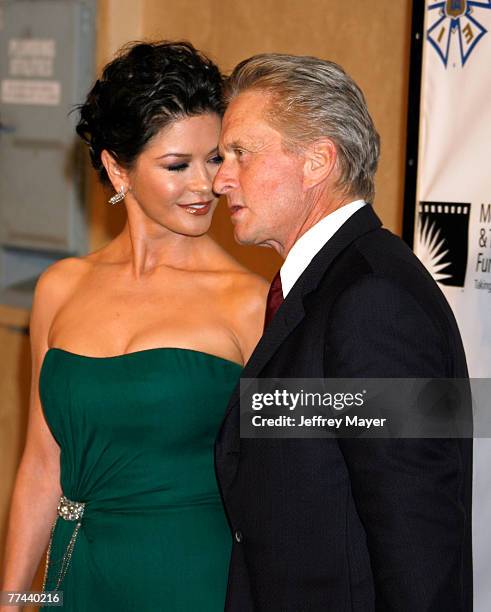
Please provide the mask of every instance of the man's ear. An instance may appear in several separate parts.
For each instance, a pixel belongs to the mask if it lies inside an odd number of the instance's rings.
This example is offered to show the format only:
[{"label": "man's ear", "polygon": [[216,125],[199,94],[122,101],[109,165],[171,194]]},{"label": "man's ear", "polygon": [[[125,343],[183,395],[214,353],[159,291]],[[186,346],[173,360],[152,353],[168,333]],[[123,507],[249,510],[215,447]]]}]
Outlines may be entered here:
[{"label": "man's ear", "polygon": [[124,191],[128,191],[130,186],[129,183],[129,179],[127,171],[119,165],[111,154],[106,150],[101,151],[101,161],[105,168],[109,178],[115,191],[119,192],[122,186],[124,187]]},{"label": "man's ear", "polygon": [[304,151],[305,162],[304,163],[304,176],[303,185],[305,192],[319,185],[331,176],[335,169],[337,158],[337,150],[332,140],[328,138],[322,138],[309,145]]}]

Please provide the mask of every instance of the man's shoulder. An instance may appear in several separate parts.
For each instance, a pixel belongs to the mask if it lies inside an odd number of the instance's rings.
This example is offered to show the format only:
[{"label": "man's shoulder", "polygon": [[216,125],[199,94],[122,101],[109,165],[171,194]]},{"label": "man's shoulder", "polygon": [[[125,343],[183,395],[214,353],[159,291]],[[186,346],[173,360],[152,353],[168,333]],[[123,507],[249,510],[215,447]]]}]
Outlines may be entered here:
[{"label": "man's shoulder", "polygon": [[387,229],[380,227],[361,235],[348,245],[327,271],[318,288],[316,303],[331,317],[341,312],[348,313],[352,323],[356,316],[363,322],[369,312],[383,324],[389,323],[389,319],[394,318],[398,327],[407,322],[426,321],[426,327],[433,327],[437,333],[449,337],[459,337],[458,329],[453,313],[440,287],[406,243]]},{"label": "man's shoulder", "polygon": [[364,263],[363,269],[375,277],[389,280],[407,290],[416,292],[425,291],[441,296],[441,292],[436,282],[409,246],[397,235],[382,227],[361,236],[352,243],[349,254],[352,261],[360,260],[358,268],[362,267],[360,262]]},{"label": "man's shoulder", "polygon": [[403,240],[384,228],[375,228],[352,241],[338,256],[327,270],[318,287],[318,295],[325,304],[333,304],[342,296],[348,294],[355,298],[349,302],[354,306],[363,309],[367,303],[383,302],[387,300],[396,300],[409,303],[416,303],[433,318],[453,319],[449,306],[440,288],[420,261]]},{"label": "man's shoulder", "polygon": [[353,245],[367,260],[374,268],[383,268],[389,263],[391,258],[396,258],[401,265],[414,265],[419,268],[422,266],[419,260],[407,244],[399,237],[384,227],[380,227],[362,235],[354,241]]},{"label": "man's shoulder", "polygon": [[396,275],[406,269],[412,269],[414,273],[431,281],[429,274],[409,247],[401,238],[382,226],[381,222],[371,205],[366,205],[351,216],[325,245],[316,260],[315,267],[321,272],[345,267],[348,275],[354,277],[363,273],[373,273],[385,276]]}]

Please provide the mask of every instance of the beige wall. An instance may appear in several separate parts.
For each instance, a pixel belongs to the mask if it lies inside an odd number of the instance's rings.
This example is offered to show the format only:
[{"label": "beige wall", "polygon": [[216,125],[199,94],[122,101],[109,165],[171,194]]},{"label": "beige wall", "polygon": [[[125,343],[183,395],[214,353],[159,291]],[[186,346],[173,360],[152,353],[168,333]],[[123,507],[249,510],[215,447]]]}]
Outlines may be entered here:
[{"label": "beige wall", "polygon": [[[121,45],[130,40],[146,38],[188,39],[218,62],[228,72],[238,61],[255,53],[273,51],[318,55],[341,63],[352,75],[365,91],[369,107],[382,137],[382,157],[378,174],[375,206],[387,226],[394,231],[400,232],[402,209],[404,135],[410,27],[410,0],[379,0],[372,2],[360,0],[230,0],[99,0],[97,48],[99,70]],[[26,322],[28,313],[11,311],[0,306],[0,463],[2,472],[0,482],[0,563],[10,492],[24,441],[30,368],[28,338],[17,330]],[[105,195],[88,168],[90,184],[90,248],[96,248],[118,232],[124,221],[122,210],[107,205]],[[279,265],[279,259],[269,250],[238,247],[233,242],[230,223],[223,203],[214,220],[213,233],[237,258],[256,271],[270,278]]]}]

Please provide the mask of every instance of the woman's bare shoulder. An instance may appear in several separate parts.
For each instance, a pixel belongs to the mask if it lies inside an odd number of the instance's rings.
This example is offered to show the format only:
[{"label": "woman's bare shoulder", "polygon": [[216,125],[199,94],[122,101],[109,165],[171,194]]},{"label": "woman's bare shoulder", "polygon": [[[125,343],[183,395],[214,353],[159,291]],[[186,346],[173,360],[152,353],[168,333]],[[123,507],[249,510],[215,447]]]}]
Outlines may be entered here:
[{"label": "woman's bare shoulder", "polygon": [[70,257],[58,261],[48,267],[40,276],[37,282],[34,294],[33,308],[32,317],[44,321],[52,320],[63,303],[67,300],[82,277],[88,270],[91,265],[85,257]]},{"label": "woman's bare shoulder", "polygon": [[250,301],[253,303],[258,303],[263,307],[266,300],[269,289],[269,283],[261,276],[252,272],[244,267],[242,270],[239,270],[232,275],[235,289],[233,292],[237,299]]},{"label": "woman's bare shoulder", "polygon": [[221,270],[227,273],[232,281],[239,283],[238,289],[254,294],[257,293],[261,295],[268,292],[269,284],[262,276],[253,272],[242,264],[220,245],[214,242],[214,248],[219,260]]},{"label": "woman's bare shoulder", "polygon": [[239,262],[229,253],[222,249],[223,276],[226,280],[225,287],[225,295],[227,304],[231,307],[232,311],[239,314],[242,321],[249,319],[255,320],[257,316],[262,317],[264,312],[266,300],[269,288],[269,283],[261,276],[253,272]]},{"label": "woman's bare shoulder", "polygon": [[269,285],[262,277],[245,269],[235,272],[231,277],[230,288],[227,299],[227,306],[235,336],[239,344],[244,364],[248,361],[263,332],[266,301]]},{"label": "woman's bare shoulder", "polygon": [[48,267],[39,277],[36,287],[36,294],[42,294],[47,298],[54,298],[70,290],[88,270],[92,265],[87,257],[70,257],[59,260]]},{"label": "woman's bare shoulder", "polygon": [[231,257],[225,269],[224,267],[227,289],[227,298],[233,302],[240,301],[244,306],[246,302],[252,306],[256,304],[260,306],[264,306],[269,288],[269,283],[261,276],[253,272]]}]

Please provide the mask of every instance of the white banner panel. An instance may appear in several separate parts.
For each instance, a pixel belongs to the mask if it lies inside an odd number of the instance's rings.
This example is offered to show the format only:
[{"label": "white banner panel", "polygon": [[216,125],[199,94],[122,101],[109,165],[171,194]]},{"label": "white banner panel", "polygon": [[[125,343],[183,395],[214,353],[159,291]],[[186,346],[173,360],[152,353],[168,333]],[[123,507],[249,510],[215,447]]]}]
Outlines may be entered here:
[{"label": "white banner panel", "polygon": [[[491,0],[426,0],[422,78],[417,197],[414,250],[440,285],[455,313],[463,339],[471,377],[491,377],[491,106],[489,99],[491,88]],[[491,439],[477,439],[474,444],[474,575],[475,611],[489,612],[491,608]]]}]

